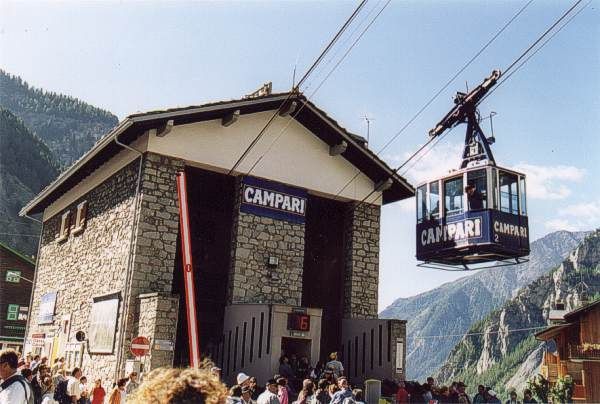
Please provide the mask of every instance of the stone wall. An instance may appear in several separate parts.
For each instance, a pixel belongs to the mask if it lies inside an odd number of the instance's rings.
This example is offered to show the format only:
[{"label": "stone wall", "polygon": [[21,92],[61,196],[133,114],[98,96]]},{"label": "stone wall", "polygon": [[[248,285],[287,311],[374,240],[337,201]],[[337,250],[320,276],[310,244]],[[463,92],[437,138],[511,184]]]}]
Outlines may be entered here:
[{"label": "stone wall", "polygon": [[[62,316],[71,316],[70,331],[67,336],[69,341],[74,340],[75,331],[82,330],[89,335],[89,318],[94,297],[118,293],[120,300],[115,347],[111,354],[90,354],[86,348],[83,358],[83,373],[109,381],[114,379],[116,369],[117,347],[121,342],[119,338],[119,327],[123,306],[125,279],[127,268],[132,227],[134,223],[134,206],[139,160],[135,160],[87,194],[69,206],[70,212],[75,213],[77,204],[83,200],[88,200],[87,217],[85,231],[75,235],[71,234],[65,241],[59,242],[55,240],[60,228],[61,214],[44,221],[37,271],[37,276],[30,313],[28,336],[39,333],[50,335],[58,332]],[[53,324],[37,325],[41,296],[49,292],[58,292]],[[67,341],[60,341],[64,345]]]},{"label": "stone wall", "polygon": [[[238,196],[234,210],[231,266],[229,275],[228,304],[239,303],[276,303],[300,306],[302,297],[302,279],[304,255],[305,233],[305,225],[250,214],[238,211],[241,198]],[[278,266],[272,268],[267,265],[269,255],[279,258]]]},{"label": "stone wall", "polygon": [[380,206],[364,203],[360,204],[352,203],[348,205],[345,224],[346,246],[346,260],[344,294],[344,318],[356,318],[360,319],[377,318],[378,314],[379,248],[380,222]]},{"label": "stone wall", "polygon": [[[177,240],[179,229],[179,212],[176,179],[176,174],[184,169],[184,163],[180,160],[151,153],[147,153],[144,157],[141,182],[136,234],[133,255],[133,268],[132,277],[128,293],[127,310],[128,315],[125,333],[123,353],[121,368],[124,360],[133,358],[129,348],[132,338],[141,334],[136,334],[136,324],[140,315],[139,296],[146,293],[157,292],[164,294],[170,294],[172,289],[173,271],[175,266]],[[171,337],[175,343],[175,331]]]},{"label": "stone wall", "polygon": [[173,349],[175,345],[175,337],[177,328],[179,301],[179,297],[168,294],[154,293],[143,294],[138,297],[138,302],[140,314],[136,334],[143,336],[151,336],[151,349],[149,354],[143,360],[144,370],[154,369],[163,366],[172,366],[174,354],[173,350],[157,350],[155,340],[163,340],[172,342]]}]

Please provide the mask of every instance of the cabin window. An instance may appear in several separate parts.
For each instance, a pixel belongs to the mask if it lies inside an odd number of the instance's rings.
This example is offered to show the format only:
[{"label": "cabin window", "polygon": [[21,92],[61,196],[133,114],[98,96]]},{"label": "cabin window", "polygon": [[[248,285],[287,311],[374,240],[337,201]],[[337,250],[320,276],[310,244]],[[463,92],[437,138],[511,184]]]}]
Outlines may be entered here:
[{"label": "cabin window", "polygon": [[[467,172],[467,185],[466,190],[469,207],[469,210],[474,210],[487,209],[487,184],[486,169],[471,171]],[[475,188],[471,191],[471,187]]]},{"label": "cabin window", "polygon": [[492,208],[497,210],[499,209],[498,200],[498,183],[497,170],[494,168],[492,168],[491,173],[491,180],[492,184],[491,188],[492,198]]},{"label": "cabin window", "polygon": [[437,219],[440,215],[440,204],[439,185],[438,181],[430,183],[429,187],[429,203],[430,217],[433,219]]},{"label": "cabin window", "polygon": [[451,216],[463,213],[463,178],[461,177],[451,179],[444,181],[444,194],[445,198],[444,200],[445,204],[444,208],[445,216]]},{"label": "cabin window", "polygon": [[500,172],[499,176],[500,190],[500,210],[504,212],[511,213],[517,215],[519,214],[518,199],[518,178],[516,175],[504,172]]},{"label": "cabin window", "polygon": [[427,214],[426,197],[427,192],[426,191],[426,184],[417,188],[417,222],[419,223],[423,221]]},{"label": "cabin window", "polygon": [[526,191],[525,186],[526,186],[525,182],[525,178],[521,176],[520,179],[520,191],[519,189],[520,194],[520,198],[521,214],[523,215],[527,215],[526,204]]}]

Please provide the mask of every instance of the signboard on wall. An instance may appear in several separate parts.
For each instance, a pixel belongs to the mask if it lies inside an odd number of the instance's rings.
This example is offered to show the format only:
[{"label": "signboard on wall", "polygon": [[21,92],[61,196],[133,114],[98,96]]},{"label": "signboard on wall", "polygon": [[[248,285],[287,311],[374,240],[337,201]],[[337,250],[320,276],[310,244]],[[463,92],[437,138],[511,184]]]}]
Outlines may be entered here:
[{"label": "signboard on wall", "polygon": [[251,177],[244,177],[242,183],[242,190],[240,211],[251,214],[273,218],[273,219],[284,220],[296,223],[304,223],[306,214],[307,202],[307,194],[306,190],[289,186],[275,182]]},{"label": "signboard on wall", "polygon": [[92,306],[90,317],[89,340],[89,351],[95,353],[113,353],[119,304],[119,298],[117,294],[110,296],[105,296],[100,298],[96,298]]},{"label": "signboard on wall", "polygon": [[57,292],[45,293],[47,294],[42,295],[40,302],[38,318],[38,324],[52,324],[53,320],[57,296]]},{"label": "signboard on wall", "polygon": [[403,373],[404,369],[404,339],[397,339],[396,342],[396,372],[399,373]]}]

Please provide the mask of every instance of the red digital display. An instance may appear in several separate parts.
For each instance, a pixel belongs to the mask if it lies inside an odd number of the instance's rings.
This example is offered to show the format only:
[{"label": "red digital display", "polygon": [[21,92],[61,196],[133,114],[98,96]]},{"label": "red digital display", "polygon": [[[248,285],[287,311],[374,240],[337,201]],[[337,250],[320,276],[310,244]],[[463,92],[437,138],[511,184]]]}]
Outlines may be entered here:
[{"label": "red digital display", "polygon": [[310,331],[310,316],[306,314],[302,313],[288,313],[288,320],[287,329],[295,331]]}]

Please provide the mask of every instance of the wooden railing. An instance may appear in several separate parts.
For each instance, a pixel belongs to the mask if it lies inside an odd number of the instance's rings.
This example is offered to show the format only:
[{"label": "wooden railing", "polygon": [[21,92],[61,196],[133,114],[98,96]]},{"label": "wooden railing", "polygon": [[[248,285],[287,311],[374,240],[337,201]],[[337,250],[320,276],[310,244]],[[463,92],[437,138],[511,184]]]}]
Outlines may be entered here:
[{"label": "wooden railing", "polygon": [[600,349],[584,349],[584,345],[573,344],[569,344],[568,349],[569,347],[569,358],[573,359],[592,360],[600,360]]}]

